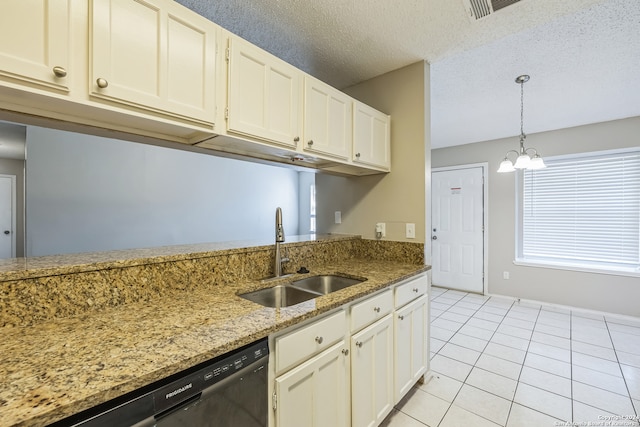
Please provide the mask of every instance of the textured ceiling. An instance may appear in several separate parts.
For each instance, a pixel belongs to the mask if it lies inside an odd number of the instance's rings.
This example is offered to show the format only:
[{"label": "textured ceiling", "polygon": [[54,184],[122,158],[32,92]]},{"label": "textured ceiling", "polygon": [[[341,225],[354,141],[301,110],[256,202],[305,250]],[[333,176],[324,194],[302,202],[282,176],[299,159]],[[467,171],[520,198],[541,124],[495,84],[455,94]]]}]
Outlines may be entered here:
[{"label": "textured ceiling", "polygon": [[517,74],[531,74],[531,81],[525,85],[525,132],[530,133],[640,115],[640,80],[634,76],[640,64],[640,0],[523,0],[478,21],[469,19],[462,0],[243,0],[177,0],[182,4],[301,69],[338,88],[343,88],[423,59],[431,63],[432,119],[432,147],[436,148],[510,136],[519,134],[519,86],[513,82]]}]

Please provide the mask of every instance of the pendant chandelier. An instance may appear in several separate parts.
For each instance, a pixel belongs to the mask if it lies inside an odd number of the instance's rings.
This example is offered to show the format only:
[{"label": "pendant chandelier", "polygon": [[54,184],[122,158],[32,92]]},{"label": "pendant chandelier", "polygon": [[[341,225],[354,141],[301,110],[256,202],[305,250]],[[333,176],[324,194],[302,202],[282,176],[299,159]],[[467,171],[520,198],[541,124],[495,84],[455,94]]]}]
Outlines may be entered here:
[{"label": "pendant chandelier", "polygon": [[[513,150],[509,150],[505,155],[501,163],[497,172],[501,173],[512,172],[518,169],[541,169],[546,167],[542,158],[535,148],[525,148],[524,143],[526,136],[523,129],[524,107],[523,85],[530,79],[530,75],[521,75],[516,78],[515,82],[521,85],[521,118],[520,147],[519,151]],[[515,154],[515,164],[508,158],[511,153]],[[529,153],[533,153],[532,157]]]}]

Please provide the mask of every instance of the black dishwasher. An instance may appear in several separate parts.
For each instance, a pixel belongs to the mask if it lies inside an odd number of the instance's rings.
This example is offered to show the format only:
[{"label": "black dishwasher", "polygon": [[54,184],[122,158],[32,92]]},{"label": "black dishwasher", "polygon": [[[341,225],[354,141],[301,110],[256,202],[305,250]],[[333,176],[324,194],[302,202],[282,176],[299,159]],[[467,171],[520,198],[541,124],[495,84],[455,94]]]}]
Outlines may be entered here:
[{"label": "black dishwasher", "polygon": [[268,388],[267,381],[268,345],[265,339],[215,359],[192,372],[142,394],[116,406],[66,425],[82,427],[143,427],[147,426],[172,427],[266,427],[268,423]]}]

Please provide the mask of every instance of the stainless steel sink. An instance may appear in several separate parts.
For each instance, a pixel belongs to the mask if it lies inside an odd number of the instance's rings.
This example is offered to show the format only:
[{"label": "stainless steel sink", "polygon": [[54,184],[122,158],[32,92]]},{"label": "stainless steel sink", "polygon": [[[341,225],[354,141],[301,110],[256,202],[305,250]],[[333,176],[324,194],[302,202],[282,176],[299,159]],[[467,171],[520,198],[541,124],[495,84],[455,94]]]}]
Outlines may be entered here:
[{"label": "stainless steel sink", "polygon": [[290,286],[308,291],[315,292],[323,295],[343,289],[365,281],[365,280],[351,278],[335,275],[321,275],[317,276],[314,276],[292,282]]},{"label": "stainless steel sink", "polygon": [[238,295],[241,297],[266,307],[272,307],[274,308],[291,306],[317,297],[322,294],[310,291],[296,288],[291,286],[283,285],[277,285],[273,287]]}]

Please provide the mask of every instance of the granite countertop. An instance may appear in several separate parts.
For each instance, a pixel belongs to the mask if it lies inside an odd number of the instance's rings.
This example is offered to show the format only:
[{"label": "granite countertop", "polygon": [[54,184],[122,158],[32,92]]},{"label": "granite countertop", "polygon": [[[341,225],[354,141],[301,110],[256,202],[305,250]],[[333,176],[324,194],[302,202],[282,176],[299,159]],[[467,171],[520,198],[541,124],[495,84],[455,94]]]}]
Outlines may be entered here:
[{"label": "granite countertop", "polygon": [[[118,268],[149,264],[151,259],[155,263],[170,262],[198,258],[205,258],[214,254],[247,252],[249,250],[258,251],[273,247],[273,240],[243,240],[239,241],[177,245],[86,253],[40,256],[36,257],[0,259],[0,281],[17,280],[22,280],[30,278],[101,270],[107,268]],[[315,234],[305,235],[287,236],[287,247],[293,247],[297,245],[304,245],[314,241],[323,242],[346,240],[351,240],[359,236],[340,234]]]},{"label": "granite countertop", "polygon": [[[0,328],[0,426],[43,426],[92,407],[242,346],[427,270],[429,266],[392,262],[349,259],[312,271],[311,275],[336,273],[367,278],[363,283],[287,308],[266,308],[241,298],[237,294],[275,285],[279,282],[249,282],[232,285],[220,285],[180,294],[180,298],[159,299],[149,303],[135,303],[112,308],[96,313],[44,322],[35,326]],[[282,280],[290,280],[309,275],[294,275]]]}]

